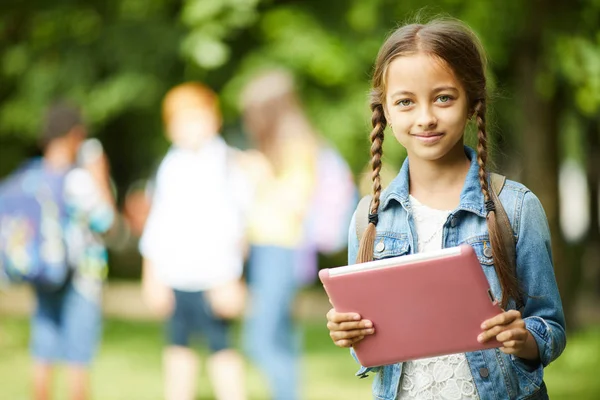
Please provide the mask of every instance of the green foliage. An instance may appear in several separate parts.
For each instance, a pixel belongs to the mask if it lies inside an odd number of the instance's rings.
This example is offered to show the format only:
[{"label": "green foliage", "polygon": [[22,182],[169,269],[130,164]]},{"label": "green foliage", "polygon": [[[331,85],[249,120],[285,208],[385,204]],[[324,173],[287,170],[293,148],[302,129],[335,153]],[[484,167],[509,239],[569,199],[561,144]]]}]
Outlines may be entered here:
[{"label": "green foliage", "polygon": [[555,51],[555,57],[559,61],[558,68],[560,72],[564,75],[571,85],[575,93],[576,105],[581,112],[590,117],[597,115],[600,110],[600,32],[598,32],[595,38],[587,38],[579,36],[564,36],[557,40]]},{"label": "green foliage", "polygon": [[[494,141],[498,132],[507,134],[503,141],[516,142],[520,139],[515,122],[521,115],[514,98],[517,61],[534,11],[528,2],[510,0],[502,2],[453,0],[436,0],[423,10],[420,1],[362,0],[303,1],[216,0],[96,0],[84,2],[64,0],[53,2],[36,1],[30,8],[19,2],[8,2],[0,6],[0,139],[25,156],[35,141],[44,107],[55,97],[68,97],[81,104],[93,129],[115,154],[125,154],[117,149],[126,140],[139,140],[138,155],[130,160],[114,160],[120,167],[116,178],[121,188],[148,173],[166,148],[159,117],[160,101],[166,89],[181,81],[195,79],[205,81],[222,95],[226,135],[239,133],[237,98],[242,85],[258,69],[281,64],[295,72],[305,107],[320,132],[340,149],[357,174],[368,162],[370,119],[368,104],[369,79],[375,57],[386,35],[400,23],[427,18],[437,15],[458,17],[471,25],[481,37],[490,61],[490,85],[494,93],[491,114],[495,126],[491,131]],[[588,0],[570,6],[568,14],[554,8],[556,15],[546,21],[542,50],[545,62],[536,75],[537,90],[547,99],[557,96],[557,86],[566,84],[575,102],[565,105],[590,118],[597,115],[600,103],[600,35],[597,29],[600,6],[597,0]],[[400,165],[404,152],[393,139],[385,142],[386,161],[396,168]],[[15,162],[0,165],[0,175],[6,174]]]}]

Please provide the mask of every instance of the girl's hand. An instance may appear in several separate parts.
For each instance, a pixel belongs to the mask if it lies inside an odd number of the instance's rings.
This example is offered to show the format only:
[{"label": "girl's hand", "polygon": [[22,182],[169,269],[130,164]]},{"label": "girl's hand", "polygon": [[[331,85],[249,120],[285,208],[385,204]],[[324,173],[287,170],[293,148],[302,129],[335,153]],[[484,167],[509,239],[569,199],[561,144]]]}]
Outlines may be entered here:
[{"label": "girl's hand", "polygon": [[374,330],[372,322],[368,320],[361,320],[360,314],[352,313],[340,313],[332,308],[326,315],[328,321],[327,326],[330,332],[330,336],[336,346],[346,348],[351,347],[353,344],[363,339],[365,335],[369,335],[374,333]]},{"label": "girl's hand", "polygon": [[502,343],[500,350],[506,354],[511,354],[524,359],[535,360],[539,358],[539,352],[536,341],[531,334],[526,328],[520,312],[516,310],[509,310],[483,322],[481,326],[483,332],[478,337],[478,342],[483,343],[495,337],[497,341]]}]

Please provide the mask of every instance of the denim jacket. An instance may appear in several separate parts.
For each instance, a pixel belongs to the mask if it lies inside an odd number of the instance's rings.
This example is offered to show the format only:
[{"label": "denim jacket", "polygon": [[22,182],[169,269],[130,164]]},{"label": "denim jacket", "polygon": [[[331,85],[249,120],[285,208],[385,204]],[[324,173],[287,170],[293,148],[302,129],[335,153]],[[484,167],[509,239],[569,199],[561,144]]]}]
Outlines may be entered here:
[{"label": "denim jacket", "polygon": [[[548,395],[543,380],[543,368],[559,356],[566,346],[565,323],[561,302],[554,274],[548,223],[541,204],[537,197],[523,185],[508,179],[500,195],[500,199],[509,217],[516,241],[517,263],[517,277],[524,294],[524,306],[520,309],[527,328],[535,339],[539,348],[540,362],[534,363],[503,353],[498,349],[494,349],[465,353],[480,399],[546,399]],[[483,250],[489,243],[483,194],[479,183],[477,158],[474,149],[465,146],[465,151],[471,163],[460,197],[460,206],[451,212],[444,226],[442,243],[445,248],[467,243],[474,248],[496,299],[501,299],[500,284],[494,268],[493,261]],[[409,196],[409,165],[406,159],[397,177],[382,193],[380,198],[379,219],[375,243],[383,242],[383,246],[375,246],[374,260],[414,253],[417,248],[417,240]],[[373,395],[375,399],[390,400],[396,399],[402,371],[402,363],[370,368],[361,367],[356,375],[364,378],[370,373],[374,374]],[[354,215],[349,232],[349,263],[355,263],[358,247]],[[507,309],[515,309],[514,299],[509,299]]]}]

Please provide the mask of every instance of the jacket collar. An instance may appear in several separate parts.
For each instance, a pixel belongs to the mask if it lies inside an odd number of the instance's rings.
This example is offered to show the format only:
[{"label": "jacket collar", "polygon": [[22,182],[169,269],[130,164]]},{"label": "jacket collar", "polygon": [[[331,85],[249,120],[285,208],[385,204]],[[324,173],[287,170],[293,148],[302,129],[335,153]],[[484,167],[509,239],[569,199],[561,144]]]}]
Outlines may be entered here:
[{"label": "jacket collar", "polygon": [[[484,199],[479,182],[479,166],[477,162],[477,156],[475,151],[469,147],[465,146],[465,152],[470,162],[470,167],[461,193],[459,207],[454,211],[463,210],[472,212],[482,217],[486,217]],[[382,192],[380,210],[383,211],[389,206],[392,201],[398,202],[407,210],[411,209],[409,198],[409,161],[407,156],[399,173],[386,189]]]}]

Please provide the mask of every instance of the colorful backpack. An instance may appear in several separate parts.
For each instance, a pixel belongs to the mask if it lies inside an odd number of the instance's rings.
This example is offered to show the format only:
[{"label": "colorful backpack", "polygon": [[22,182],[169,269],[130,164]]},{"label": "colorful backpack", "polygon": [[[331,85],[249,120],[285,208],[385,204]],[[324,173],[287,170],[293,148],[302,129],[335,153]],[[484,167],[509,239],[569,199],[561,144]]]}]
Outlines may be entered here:
[{"label": "colorful backpack", "polygon": [[358,199],[358,191],[351,171],[348,165],[341,155],[331,147],[325,146],[320,149],[317,159],[316,180],[313,194],[306,218],[305,240],[298,255],[297,281],[302,285],[310,284],[316,279],[318,270],[316,253],[328,255],[334,254],[345,249],[348,241],[348,230]]},{"label": "colorful backpack", "polygon": [[62,196],[65,175],[50,175],[44,171],[41,160],[35,160],[28,163],[0,184],[0,274],[11,283],[30,283],[44,290],[56,290],[62,287],[66,281],[69,273],[66,246],[64,236],[65,208]]}]

